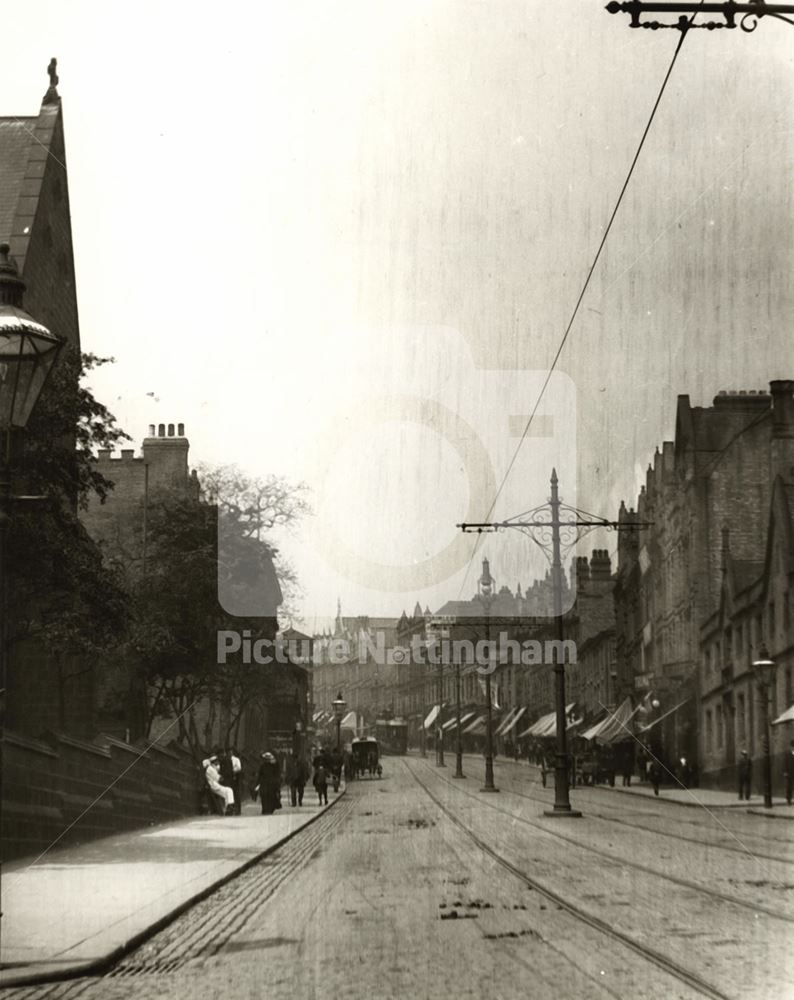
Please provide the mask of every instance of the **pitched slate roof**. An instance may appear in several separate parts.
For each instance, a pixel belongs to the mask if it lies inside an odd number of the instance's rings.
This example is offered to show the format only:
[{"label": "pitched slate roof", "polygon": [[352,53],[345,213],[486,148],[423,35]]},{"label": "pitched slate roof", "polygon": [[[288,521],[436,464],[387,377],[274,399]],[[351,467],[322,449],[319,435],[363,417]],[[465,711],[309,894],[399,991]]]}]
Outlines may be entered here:
[{"label": "pitched slate roof", "polygon": [[65,172],[65,164],[53,151],[53,138],[61,123],[61,102],[56,90],[51,90],[45,96],[37,117],[0,117],[0,240],[7,240],[11,246],[11,253],[20,271],[24,274],[25,262],[46,170],[54,164],[58,170]]},{"label": "pitched slate roof", "polygon": [[10,239],[15,216],[27,169],[29,150],[36,118],[0,118],[0,240]]}]

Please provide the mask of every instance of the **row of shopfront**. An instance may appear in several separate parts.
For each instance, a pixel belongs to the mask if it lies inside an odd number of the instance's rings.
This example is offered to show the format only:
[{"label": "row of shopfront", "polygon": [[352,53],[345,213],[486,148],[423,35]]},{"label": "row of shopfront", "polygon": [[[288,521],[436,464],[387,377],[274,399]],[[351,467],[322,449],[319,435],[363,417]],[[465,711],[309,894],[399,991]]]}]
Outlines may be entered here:
[{"label": "row of shopfront", "polygon": [[[628,696],[617,706],[602,713],[600,717],[587,719],[575,703],[566,704],[565,711],[567,743],[571,767],[571,778],[574,783],[614,782],[616,776],[628,781],[631,777],[644,778],[652,762],[656,762],[662,782],[681,782],[687,785],[697,783],[697,773],[689,757],[676,755],[679,746],[665,747],[664,733],[688,707],[688,700],[681,701],[662,711],[649,697],[634,703]],[[485,752],[487,737],[488,713],[482,705],[460,707],[436,703],[423,717],[413,718],[408,740],[416,747],[434,750],[442,743],[446,750],[456,751],[459,742],[464,754]],[[492,709],[493,749],[497,755],[529,759],[545,770],[551,770],[557,746],[557,712],[549,712],[531,721],[528,707],[520,706],[508,710]]]}]

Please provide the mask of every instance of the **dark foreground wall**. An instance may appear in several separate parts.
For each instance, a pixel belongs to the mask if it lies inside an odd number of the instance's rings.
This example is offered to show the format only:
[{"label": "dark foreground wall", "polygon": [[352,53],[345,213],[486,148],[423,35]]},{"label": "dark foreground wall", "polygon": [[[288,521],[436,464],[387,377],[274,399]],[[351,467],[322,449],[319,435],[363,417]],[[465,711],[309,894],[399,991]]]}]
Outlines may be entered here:
[{"label": "dark foreground wall", "polygon": [[38,741],[6,731],[3,745],[2,780],[2,860],[40,854],[56,842],[60,847],[197,813],[200,773],[189,753],[177,746],[148,748],[141,756],[146,744],[130,745],[106,736],[99,736],[92,744],[60,734],[48,734]]}]

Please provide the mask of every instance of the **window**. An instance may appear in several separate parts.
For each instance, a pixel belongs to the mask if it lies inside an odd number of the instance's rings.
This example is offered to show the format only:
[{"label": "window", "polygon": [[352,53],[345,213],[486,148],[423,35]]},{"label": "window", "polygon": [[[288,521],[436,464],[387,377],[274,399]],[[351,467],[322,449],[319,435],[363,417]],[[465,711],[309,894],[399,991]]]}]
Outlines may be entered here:
[{"label": "window", "polygon": [[735,634],[736,640],[736,651],[735,655],[737,660],[741,660],[744,655],[744,631],[743,626],[740,622],[737,626]]},{"label": "window", "polygon": [[774,639],[776,632],[775,601],[770,601],[768,605],[768,636],[770,641]]},{"label": "window", "polygon": [[746,710],[745,697],[742,693],[737,696],[736,719],[736,735],[738,743],[742,746],[746,741]]},{"label": "window", "polygon": [[783,593],[782,621],[783,628],[787,633],[790,628],[790,594],[788,590]]},{"label": "window", "polygon": [[704,651],[704,672],[705,676],[709,676],[711,669],[711,655],[710,651],[707,647]]},{"label": "window", "polygon": [[713,750],[713,719],[711,710],[707,710],[705,716],[705,725],[706,751],[710,754]]},{"label": "window", "polygon": [[723,713],[722,706],[718,705],[716,708],[716,745],[717,749],[721,749],[723,745]]}]

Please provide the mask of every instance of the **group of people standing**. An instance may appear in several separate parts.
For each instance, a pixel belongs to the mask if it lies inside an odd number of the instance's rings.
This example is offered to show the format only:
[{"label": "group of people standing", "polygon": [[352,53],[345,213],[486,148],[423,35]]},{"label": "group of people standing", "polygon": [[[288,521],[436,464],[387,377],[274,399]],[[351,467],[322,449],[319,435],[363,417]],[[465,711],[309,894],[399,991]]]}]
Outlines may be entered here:
[{"label": "group of people standing", "polygon": [[[262,815],[270,815],[282,808],[281,791],[285,784],[289,789],[291,807],[303,806],[305,789],[310,777],[321,805],[328,803],[328,785],[332,784],[334,791],[338,791],[344,766],[343,754],[315,748],[311,762],[295,751],[280,759],[271,751],[262,751],[255,778],[250,787],[252,799],[260,801]],[[234,747],[225,750],[216,750],[202,762],[206,788],[210,795],[212,810],[225,815],[241,815],[241,792],[244,787],[242,760]]]},{"label": "group of people standing", "polygon": [[241,815],[241,807],[242,761],[235,747],[231,747],[224,750],[216,749],[211,756],[205,759],[202,763],[206,785],[211,795],[223,802],[222,811],[223,815]]}]

